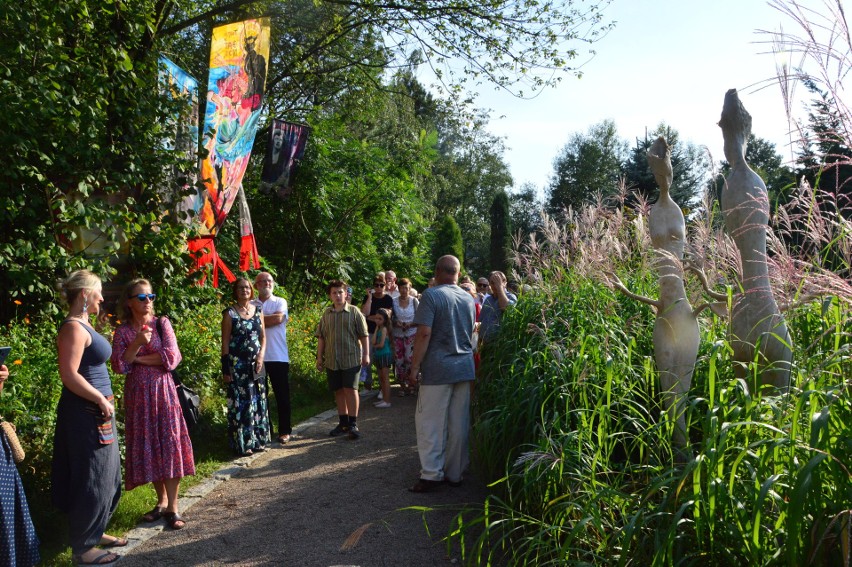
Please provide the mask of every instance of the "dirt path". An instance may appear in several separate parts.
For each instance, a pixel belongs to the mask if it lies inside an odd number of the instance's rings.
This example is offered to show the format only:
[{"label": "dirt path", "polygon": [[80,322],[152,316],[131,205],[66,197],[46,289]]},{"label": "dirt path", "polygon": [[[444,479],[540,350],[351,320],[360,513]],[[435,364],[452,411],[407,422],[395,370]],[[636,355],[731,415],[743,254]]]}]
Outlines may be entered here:
[{"label": "dirt path", "polygon": [[[406,490],[418,479],[419,467],[414,429],[415,397],[397,398],[395,388],[391,409],[373,408],[374,399],[363,399],[358,423],[363,435],[359,441],[327,436],[337,422],[336,412],[328,412],[297,427],[298,438],[286,446],[256,456],[245,466],[222,471],[222,478],[237,472],[228,481],[208,483],[204,497],[183,499],[188,526],[182,531],[162,531],[162,526],[140,528],[130,533],[131,545],[120,563],[123,567],[161,565],[264,565],[317,567],[362,566],[426,567],[461,563],[458,544],[449,552],[443,539],[457,512],[467,504],[475,506],[483,501],[485,491],[480,482],[469,476],[460,488],[444,486],[433,493],[415,494]],[[424,513],[403,508],[422,505],[435,509]]]}]

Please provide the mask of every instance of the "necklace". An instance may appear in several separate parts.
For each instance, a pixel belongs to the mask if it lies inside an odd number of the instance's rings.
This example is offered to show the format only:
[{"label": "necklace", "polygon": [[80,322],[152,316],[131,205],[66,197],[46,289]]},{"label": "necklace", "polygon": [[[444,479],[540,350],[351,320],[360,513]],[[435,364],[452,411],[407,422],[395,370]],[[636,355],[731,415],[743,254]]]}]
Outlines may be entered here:
[{"label": "necklace", "polygon": [[248,315],[249,311],[249,306],[247,305],[244,307],[237,305],[238,310],[244,314]]}]

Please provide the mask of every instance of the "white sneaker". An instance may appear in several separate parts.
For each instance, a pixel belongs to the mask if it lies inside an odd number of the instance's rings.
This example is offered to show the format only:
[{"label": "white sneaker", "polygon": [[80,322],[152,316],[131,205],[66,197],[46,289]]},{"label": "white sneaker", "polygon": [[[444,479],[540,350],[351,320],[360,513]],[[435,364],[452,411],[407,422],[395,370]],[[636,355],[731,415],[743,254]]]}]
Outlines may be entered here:
[{"label": "white sneaker", "polygon": [[391,403],[384,401],[380,401],[374,404],[374,406],[378,408],[387,408],[391,407]]},{"label": "white sneaker", "polygon": [[379,401],[383,400],[383,396],[381,391],[380,391],[377,396],[377,398]]}]

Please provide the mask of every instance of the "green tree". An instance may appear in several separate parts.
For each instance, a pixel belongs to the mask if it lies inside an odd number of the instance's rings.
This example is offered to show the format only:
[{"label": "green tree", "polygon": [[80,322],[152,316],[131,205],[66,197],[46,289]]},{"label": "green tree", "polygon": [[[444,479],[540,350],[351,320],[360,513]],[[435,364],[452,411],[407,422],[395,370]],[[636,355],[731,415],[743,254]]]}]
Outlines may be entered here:
[{"label": "green tree", "polygon": [[490,254],[490,269],[499,270],[505,273],[509,273],[510,261],[509,256],[512,246],[512,231],[509,199],[506,193],[502,191],[495,196],[490,209],[491,225]]},{"label": "green tree", "polygon": [[709,171],[709,162],[705,151],[695,145],[681,141],[679,133],[668,125],[662,123],[643,139],[637,139],[624,168],[625,180],[629,190],[652,202],[656,200],[659,194],[659,188],[648,165],[647,152],[654,140],[662,135],[671,149],[671,160],[673,172],[673,180],[670,192],[673,200],[684,209],[697,203],[706,187]]},{"label": "green tree", "polygon": [[611,120],[606,120],[598,124],[591,126],[586,133],[574,133],[554,160],[554,172],[550,180],[548,208],[552,214],[558,214],[570,207],[577,208],[584,203],[591,202],[599,196],[605,197],[617,193],[619,179],[622,174],[627,152],[627,143],[619,137],[615,123]]},{"label": "green tree", "polygon": [[534,233],[540,228],[542,219],[541,215],[544,210],[544,205],[539,199],[536,187],[531,183],[526,183],[521,186],[519,191],[511,193],[509,196],[511,227],[514,232],[513,237],[520,232],[521,237]]},{"label": "green tree", "polygon": [[[791,168],[783,164],[783,157],[777,152],[774,144],[765,139],[750,134],[746,148],[746,160],[749,165],[764,181],[766,185],[770,203],[773,209],[787,202],[791,191],[795,190],[796,182],[795,174]],[[712,188],[714,192],[714,199],[719,200],[724,189],[724,180],[730,171],[730,164],[726,161],[722,161],[719,168],[720,172],[712,182]]]},{"label": "green tree", "polygon": [[[89,266],[108,278],[121,267],[126,275],[138,272],[152,278],[159,289],[179,288],[186,271],[185,228],[169,216],[163,216],[175,191],[171,171],[193,168],[195,161],[165,148],[171,133],[166,126],[176,107],[158,88],[158,62],[150,50],[151,17],[159,4],[145,0],[132,4],[105,4],[83,0],[56,2],[36,0],[19,5],[4,3],[0,10],[3,26],[0,37],[0,93],[8,114],[0,139],[6,151],[6,171],[0,183],[0,197],[4,203],[0,233],[0,321],[15,314],[14,301],[20,301],[30,314],[56,311],[55,281],[74,269]],[[88,231],[99,237],[84,250],[80,235]]]},{"label": "green tree", "polygon": [[464,266],[464,245],[462,239],[462,234],[457,223],[453,217],[449,215],[445,215],[439,219],[435,229],[432,251],[433,266],[439,257],[446,255],[452,255],[459,259],[460,263]]}]

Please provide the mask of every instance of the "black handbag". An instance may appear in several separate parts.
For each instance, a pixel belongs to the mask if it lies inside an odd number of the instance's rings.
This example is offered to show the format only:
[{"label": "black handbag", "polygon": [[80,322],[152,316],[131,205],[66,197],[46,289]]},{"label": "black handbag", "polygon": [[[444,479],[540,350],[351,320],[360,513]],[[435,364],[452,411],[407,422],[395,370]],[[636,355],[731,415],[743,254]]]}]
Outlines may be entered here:
[{"label": "black handbag", "polygon": [[[192,430],[200,422],[200,397],[197,392],[182,383],[176,368],[170,373],[176,388],[178,398],[188,430]],[[156,319],[157,332],[162,342],[162,329],[161,316]]]}]

